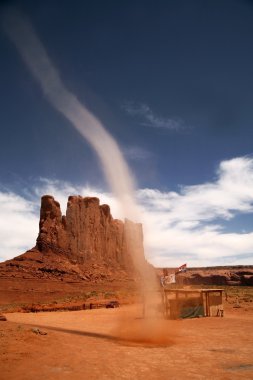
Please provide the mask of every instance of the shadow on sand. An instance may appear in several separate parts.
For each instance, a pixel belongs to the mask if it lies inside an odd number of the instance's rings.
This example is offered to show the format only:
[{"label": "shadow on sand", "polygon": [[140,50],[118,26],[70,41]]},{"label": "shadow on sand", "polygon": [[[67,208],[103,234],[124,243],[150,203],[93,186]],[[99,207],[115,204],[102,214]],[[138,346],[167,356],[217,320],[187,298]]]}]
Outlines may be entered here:
[{"label": "shadow on sand", "polygon": [[100,339],[108,340],[122,345],[133,346],[139,346],[153,348],[151,347],[168,346],[174,343],[170,341],[165,344],[160,342],[151,341],[144,339],[137,339],[130,335],[131,336],[122,335],[124,336],[116,335],[112,335],[94,332],[77,330],[64,328],[60,327],[43,325],[31,325],[27,325],[33,328],[34,327],[47,330],[58,332],[77,335],[85,337]]}]

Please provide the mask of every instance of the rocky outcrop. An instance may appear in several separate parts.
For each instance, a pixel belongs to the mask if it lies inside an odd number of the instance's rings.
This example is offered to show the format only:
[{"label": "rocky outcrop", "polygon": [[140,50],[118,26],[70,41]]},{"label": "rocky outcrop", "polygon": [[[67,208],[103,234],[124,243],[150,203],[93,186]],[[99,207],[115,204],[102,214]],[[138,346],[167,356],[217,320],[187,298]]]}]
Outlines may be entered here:
[{"label": "rocky outcrop", "polygon": [[50,251],[64,255],[72,262],[80,264],[84,264],[90,261],[103,262],[120,265],[126,269],[130,269],[132,266],[131,250],[136,250],[136,253],[144,259],[142,226],[125,219],[125,224],[122,221],[112,218],[109,206],[104,204],[100,206],[98,198],[92,197],[70,196],[68,200],[66,216],[62,216],[59,203],[51,196],[46,195],[42,197],[40,219],[40,228],[39,235],[37,239],[37,247],[40,252],[45,252]]},{"label": "rocky outcrop", "polygon": [[[186,272],[180,272],[176,274],[176,280],[177,284],[184,285],[214,285],[219,286],[226,285],[230,285],[253,286],[253,266],[249,265],[250,266],[232,266],[197,268],[188,268]],[[177,271],[177,270],[172,268],[168,270],[172,273]]]},{"label": "rocky outcrop", "polygon": [[39,233],[35,247],[26,253],[0,265],[0,274],[3,273],[3,265],[5,265],[5,275],[11,274],[43,278],[59,278],[74,277],[86,280],[99,280],[116,278],[134,278],[136,274],[133,264],[132,253],[137,256],[145,263],[143,244],[142,225],[128,220],[124,222],[113,218],[108,205],[99,205],[99,198],[91,197],[70,196],[68,200],[66,215],[62,215],[59,203],[51,195],[44,195],[41,200],[41,206],[39,228]]}]

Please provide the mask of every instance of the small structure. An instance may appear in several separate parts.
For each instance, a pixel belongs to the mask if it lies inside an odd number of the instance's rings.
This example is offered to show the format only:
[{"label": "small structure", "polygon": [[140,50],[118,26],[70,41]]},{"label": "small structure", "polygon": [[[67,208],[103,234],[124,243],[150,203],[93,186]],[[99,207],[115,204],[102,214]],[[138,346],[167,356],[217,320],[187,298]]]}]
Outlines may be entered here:
[{"label": "small structure", "polygon": [[219,316],[223,317],[223,308],[222,297],[223,289],[169,289],[163,288],[163,304],[165,317],[170,319],[198,317],[203,316],[207,317],[214,316]]}]

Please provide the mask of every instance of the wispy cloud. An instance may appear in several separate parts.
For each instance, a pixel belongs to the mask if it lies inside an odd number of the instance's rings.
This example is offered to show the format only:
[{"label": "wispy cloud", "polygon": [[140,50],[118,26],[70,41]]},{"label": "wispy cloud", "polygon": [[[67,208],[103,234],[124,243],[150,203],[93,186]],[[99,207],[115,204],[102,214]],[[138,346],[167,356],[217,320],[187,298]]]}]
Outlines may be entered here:
[{"label": "wispy cloud", "polygon": [[130,115],[138,118],[140,124],[148,127],[166,129],[172,131],[178,131],[184,129],[185,127],[183,120],[179,118],[168,118],[160,116],[155,114],[151,108],[146,104],[141,103],[125,102],[122,104],[122,108]]},{"label": "wispy cloud", "polygon": [[130,147],[126,147],[122,150],[127,159],[139,161],[145,160],[153,156],[153,153],[139,146],[128,146]]},{"label": "wispy cloud", "polygon": [[[191,186],[182,186],[178,192],[162,192],[157,189],[141,189],[137,191],[137,197],[142,210],[146,255],[152,263],[158,266],[176,266],[187,260],[189,265],[194,266],[237,264],[253,264],[253,225],[248,225],[247,232],[226,232],[222,222],[226,221],[226,227],[232,219],[239,215],[251,213],[253,219],[253,158],[245,157],[241,157],[221,162],[216,173],[216,179],[212,182],[199,184]],[[79,194],[83,196],[97,196],[102,203],[110,204],[113,217],[123,219],[122,211],[118,202],[113,195],[88,185],[82,186],[76,186],[64,181],[45,179],[40,179],[37,185],[33,187],[28,199],[11,192],[0,192],[0,212],[1,216],[0,229],[0,260],[10,258],[33,246],[37,237],[39,212],[38,207],[39,197],[44,194],[52,194],[61,204],[63,213],[65,213],[68,195]]]}]

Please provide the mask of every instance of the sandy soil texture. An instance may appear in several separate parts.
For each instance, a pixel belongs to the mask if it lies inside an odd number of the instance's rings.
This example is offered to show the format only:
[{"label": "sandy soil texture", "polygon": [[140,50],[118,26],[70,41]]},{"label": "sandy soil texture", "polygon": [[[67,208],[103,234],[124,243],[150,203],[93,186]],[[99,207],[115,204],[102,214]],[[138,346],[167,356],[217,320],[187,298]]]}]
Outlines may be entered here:
[{"label": "sandy soil texture", "polygon": [[62,379],[106,379],[110,380],[117,379],[162,379],[253,379],[253,331],[252,327],[253,315],[252,311],[246,312],[242,309],[234,309],[227,312],[224,318],[203,318],[173,321],[155,320],[151,318],[146,322],[141,317],[141,307],[136,306],[124,306],[117,309],[103,309],[68,312],[20,313],[6,314],[8,322],[0,322],[0,378],[5,380],[18,379]]}]

